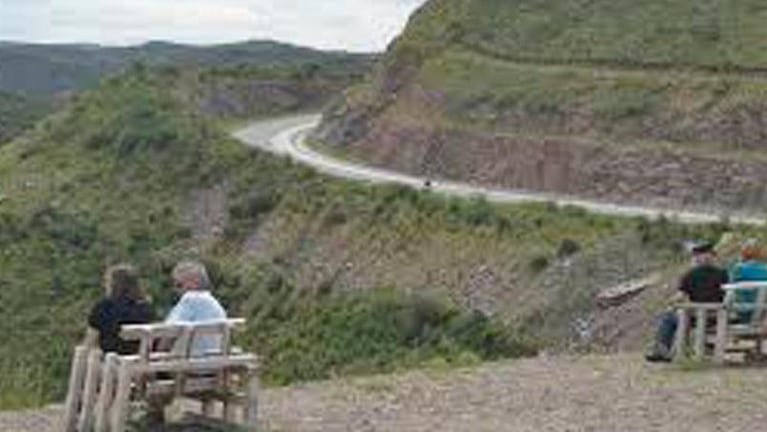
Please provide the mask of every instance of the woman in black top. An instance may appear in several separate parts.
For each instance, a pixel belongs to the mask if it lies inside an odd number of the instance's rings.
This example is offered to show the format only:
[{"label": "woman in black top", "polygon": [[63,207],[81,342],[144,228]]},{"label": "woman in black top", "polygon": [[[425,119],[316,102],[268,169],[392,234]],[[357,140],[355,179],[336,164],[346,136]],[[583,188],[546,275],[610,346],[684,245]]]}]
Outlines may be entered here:
[{"label": "woman in black top", "polygon": [[105,285],[106,297],[93,307],[88,318],[88,329],[86,344],[90,346],[98,345],[103,352],[115,352],[122,355],[136,354],[138,350],[138,344],[134,342],[125,342],[119,338],[120,326],[126,324],[145,324],[153,321],[154,317],[147,299],[140,286],[138,274],[132,266],[123,264],[108,268],[105,275]]}]

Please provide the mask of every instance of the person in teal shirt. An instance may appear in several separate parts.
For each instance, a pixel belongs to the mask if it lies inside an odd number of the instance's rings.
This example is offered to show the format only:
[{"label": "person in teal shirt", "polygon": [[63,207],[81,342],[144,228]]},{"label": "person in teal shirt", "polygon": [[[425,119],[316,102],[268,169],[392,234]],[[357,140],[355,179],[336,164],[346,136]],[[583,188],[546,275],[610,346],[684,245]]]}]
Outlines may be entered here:
[{"label": "person in teal shirt", "polygon": [[[730,281],[734,283],[741,282],[767,281],[767,264],[763,260],[764,255],[761,249],[755,241],[748,241],[743,246],[741,250],[741,261],[730,269]],[[748,303],[752,304],[756,302],[756,290],[750,289],[745,289],[736,291],[735,303]],[[738,323],[749,323],[752,317],[754,311],[741,311],[737,313]]]}]

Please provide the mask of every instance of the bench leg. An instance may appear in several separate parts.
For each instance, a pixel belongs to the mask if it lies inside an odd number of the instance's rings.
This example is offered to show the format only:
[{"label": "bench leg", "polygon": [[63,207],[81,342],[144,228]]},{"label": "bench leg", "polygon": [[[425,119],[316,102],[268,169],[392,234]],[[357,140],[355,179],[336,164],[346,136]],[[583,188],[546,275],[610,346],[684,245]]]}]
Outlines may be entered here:
[{"label": "bench leg", "polygon": [[106,432],[108,425],[108,417],[112,400],[114,395],[117,363],[117,354],[113,353],[109,353],[106,357],[102,373],[102,377],[98,401],[96,407],[94,432]]},{"label": "bench leg", "polygon": [[686,310],[681,309],[677,311],[678,322],[673,351],[674,353],[674,357],[679,358],[683,357],[686,353],[687,336],[689,329],[689,316]]},{"label": "bench leg", "polygon": [[714,362],[719,365],[723,364],[725,360],[725,356],[728,338],[728,333],[727,329],[728,323],[728,315],[726,310],[722,309],[717,311],[716,326],[716,334],[715,345]]},{"label": "bench leg", "polygon": [[702,360],[705,355],[706,324],[706,311],[702,309],[696,310],[695,336],[694,349],[694,353],[696,360]]},{"label": "bench leg", "polygon": [[80,346],[75,349],[73,358],[69,382],[68,393],[65,404],[63,421],[60,430],[63,432],[74,432],[76,427],[77,418],[80,405],[87,363],[88,348]]},{"label": "bench leg", "polygon": [[247,379],[248,379],[245,404],[243,408],[243,418],[244,424],[249,428],[247,429],[253,431],[257,430],[258,420],[258,394],[260,390],[260,383],[255,370],[248,372]]},{"label": "bench leg", "polygon": [[209,418],[213,417],[214,413],[214,402],[210,399],[204,399],[202,402],[202,412],[201,414],[205,417]]},{"label": "bench leg", "polygon": [[102,364],[102,355],[101,351],[97,349],[93,349],[89,354],[87,364],[87,370],[84,387],[83,398],[78,427],[78,431],[83,432],[89,432],[93,426],[94,416],[94,409],[98,393],[98,385]]},{"label": "bench leg", "polygon": [[130,402],[131,379],[130,366],[126,364],[120,364],[118,370],[118,383],[112,410],[111,425],[111,432],[124,432],[127,420]]},{"label": "bench leg", "polygon": [[226,423],[231,423],[235,421],[234,406],[231,402],[228,396],[223,402],[223,409],[222,418]]},{"label": "bench leg", "polygon": [[222,420],[228,423],[232,423],[236,421],[232,399],[230,392],[232,388],[233,371],[225,370],[219,374],[219,386],[225,395],[225,396],[222,400]]}]

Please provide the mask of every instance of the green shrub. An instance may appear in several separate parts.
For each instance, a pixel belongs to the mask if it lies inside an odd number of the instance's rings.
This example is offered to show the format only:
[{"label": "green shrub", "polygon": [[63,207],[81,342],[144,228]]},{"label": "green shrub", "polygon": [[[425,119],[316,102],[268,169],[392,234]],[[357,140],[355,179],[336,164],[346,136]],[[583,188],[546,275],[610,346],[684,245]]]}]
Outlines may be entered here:
[{"label": "green shrub", "polygon": [[546,269],[550,265],[550,260],[548,256],[544,255],[538,255],[532,259],[529,263],[529,269],[535,273],[539,273]]},{"label": "green shrub", "polygon": [[251,330],[251,336],[264,359],[264,377],[272,383],[283,384],[298,381],[325,379],[336,375],[385,372],[400,367],[412,366],[436,358],[444,358],[448,363],[467,357],[467,352],[484,359],[530,355],[536,352],[535,344],[520,339],[512,330],[477,312],[464,312],[445,301],[431,297],[405,295],[393,290],[384,289],[371,292],[342,294],[302,300],[287,309],[283,300],[273,305],[274,310],[263,314],[261,320]]},{"label": "green shrub", "polygon": [[572,239],[567,238],[562,240],[558,248],[557,253],[557,257],[560,259],[567,258],[578,253],[581,249],[580,244]]}]

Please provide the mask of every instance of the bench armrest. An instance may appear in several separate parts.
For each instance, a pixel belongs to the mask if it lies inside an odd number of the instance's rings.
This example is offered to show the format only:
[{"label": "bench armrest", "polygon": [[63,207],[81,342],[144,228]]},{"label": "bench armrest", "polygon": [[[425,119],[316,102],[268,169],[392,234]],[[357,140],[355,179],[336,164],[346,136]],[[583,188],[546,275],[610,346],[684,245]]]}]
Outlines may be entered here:
[{"label": "bench armrest", "polygon": [[724,303],[684,303],[676,306],[675,309],[680,310],[700,310],[713,311],[727,309],[728,305]]},{"label": "bench armrest", "polygon": [[195,358],[157,362],[153,362],[146,364],[134,364],[134,371],[141,373],[176,372],[191,373],[195,372],[225,369],[235,367],[258,367],[258,357],[252,354],[241,354],[241,355],[222,357],[209,357]]}]

